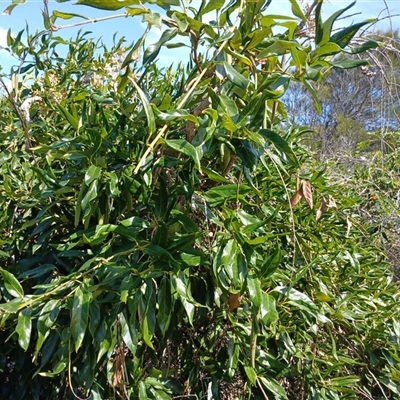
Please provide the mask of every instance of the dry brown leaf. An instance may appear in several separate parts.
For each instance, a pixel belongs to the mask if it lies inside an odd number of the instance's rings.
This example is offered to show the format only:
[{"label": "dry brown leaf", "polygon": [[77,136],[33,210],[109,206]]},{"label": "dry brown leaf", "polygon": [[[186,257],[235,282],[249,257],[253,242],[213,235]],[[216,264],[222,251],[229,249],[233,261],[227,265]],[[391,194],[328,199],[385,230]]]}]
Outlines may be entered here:
[{"label": "dry brown leaf", "polygon": [[123,382],[124,368],[125,358],[123,346],[119,345],[116,350],[114,355],[113,364],[113,370],[114,370],[112,378],[112,385],[115,387],[120,387]]},{"label": "dry brown leaf", "polygon": [[299,203],[303,196],[302,193],[302,188],[300,185],[300,187],[295,193],[290,200],[290,203],[292,207],[296,206]]},{"label": "dry brown leaf", "polygon": [[347,219],[347,228],[346,237],[349,237],[352,225],[352,223],[348,216],[347,215],[346,221]]},{"label": "dry brown leaf", "polygon": [[302,179],[300,189],[301,187],[303,196],[310,208],[311,209],[313,209],[313,198],[312,194],[311,185],[308,181],[303,180]]},{"label": "dry brown leaf", "polygon": [[232,312],[238,308],[240,306],[241,302],[241,298],[239,293],[230,293],[229,298],[229,302],[228,307],[229,305],[229,311]]},{"label": "dry brown leaf", "polygon": [[323,198],[322,196],[320,205],[316,213],[316,220],[319,220],[321,217],[326,211],[328,207],[326,201],[324,197]]},{"label": "dry brown leaf", "polygon": [[336,209],[337,207],[335,200],[330,194],[328,197],[328,208],[332,208]]}]

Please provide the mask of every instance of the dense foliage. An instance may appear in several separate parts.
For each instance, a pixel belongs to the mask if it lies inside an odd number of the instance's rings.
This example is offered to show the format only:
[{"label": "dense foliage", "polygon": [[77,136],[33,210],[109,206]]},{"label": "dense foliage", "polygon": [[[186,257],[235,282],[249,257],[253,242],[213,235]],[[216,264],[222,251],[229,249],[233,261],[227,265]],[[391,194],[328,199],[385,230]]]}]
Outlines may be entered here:
[{"label": "dense foliage", "polygon": [[[315,163],[301,142],[306,129],[281,129],[288,117],[281,99],[292,81],[300,82],[313,94],[312,83],[322,79],[326,67],[350,68],[365,64],[364,60],[332,57],[345,51],[355,54],[377,45],[371,41],[352,49],[350,41],[363,23],[332,33],[333,22],[342,14],[338,12],[323,24],[318,4],[315,20],[315,40],[302,45],[297,41],[307,19],[296,2],[292,1],[294,17],[268,15],[268,1],[245,2],[233,1],[217,13],[216,23],[203,23],[204,15],[222,6],[219,2],[203,2],[198,10],[179,11],[179,1],[157,1],[174,6],[162,20],[154,11],[130,7],[129,15],[145,14],[149,27],[162,23],[167,26],[159,42],[147,47],[140,62],[144,36],[131,48],[120,41],[110,49],[82,34],[68,42],[49,32],[23,40],[9,36],[9,49],[22,60],[22,69],[11,75],[12,87],[1,101],[0,186],[0,244],[1,270],[0,335],[0,397],[5,399],[116,398],[147,399],[191,398],[362,399],[398,398],[400,390],[399,351],[399,295],[382,252],[374,244],[356,214],[359,196],[347,197],[345,187],[328,180],[324,168]],[[191,42],[191,60],[187,66],[159,69],[154,61],[161,47],[177,36],[185,36]],[[80,2],[101,6],[101,0]]]}]

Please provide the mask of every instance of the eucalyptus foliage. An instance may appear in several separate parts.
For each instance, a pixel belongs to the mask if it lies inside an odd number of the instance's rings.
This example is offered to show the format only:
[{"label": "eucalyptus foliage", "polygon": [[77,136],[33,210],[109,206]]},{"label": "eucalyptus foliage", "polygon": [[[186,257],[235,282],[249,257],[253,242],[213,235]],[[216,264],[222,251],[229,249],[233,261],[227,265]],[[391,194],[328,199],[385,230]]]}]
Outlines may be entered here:
[{"label": "eucalyptus foliage", "polygon": [[[51,32],[56,18],[70,18],[64,12],[47,16],[48,30],[23,42],[22,35],[8,37],[9,50],[23,62],[11,75],[12,87],[1,100],[0,187],[0,277],[0,359],[1,399],[119,398],[143,399],[203,398],[348,399],[398,399],[400,384],[399,357],[399,294],[380,249],[375,248],[353,212],[357,199],[344,197],[340,186],[327,182],[324,168],[316,164],[300,142],[307,129],[283,128],[288,117],[281,99],[293,80],[302,83],[311,92],[328,67],[350,68],[365,64],[364,60],[334,55],[357,53],[377,44],[369,42],[357,48],[351,47],[351,39],[367,21],[332,33],[333,24],[345,9],[322,21],[320,1],[315,14],[315,38],[302,44],[300,36],[307,18],[296,1],[291,1],[293,16],[268,14],[269,1],[202,2],[198,8],[180,8],[180,1],[156,1],[168,10],[165,17],[130,0],[127,15],[141,15],[150,26],[161,24],[165,29],[159,41],[141,50],[148,31],[134,45],[125,47],[122,40],[109,49],[83,34],[68,42]],[[160,69],[155,62],[162,46],[179,46],[173,38],[180,38],[191,46],[190,64]],[[85,0],[77,3],[103,8],[120,2]],[[205,15],[218,9],[216,22],[205,22]]]}]

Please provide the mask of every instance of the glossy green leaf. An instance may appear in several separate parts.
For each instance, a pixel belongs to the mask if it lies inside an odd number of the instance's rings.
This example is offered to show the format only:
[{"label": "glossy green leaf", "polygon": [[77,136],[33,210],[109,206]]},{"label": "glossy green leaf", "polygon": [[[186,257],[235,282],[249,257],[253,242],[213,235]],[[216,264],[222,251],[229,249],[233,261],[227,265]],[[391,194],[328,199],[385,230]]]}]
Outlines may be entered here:
[{"label": "glossy green leaf", "polygon": [[189,23],[186,16],[184,14],[180,13],[173,13],[172,16],[172,18],[177,24],[180,32],[186,32],[188,28],[189,24]]},{"label": "glossy green leaf", "polygon": [[18,342],[21,347],[26,351],[28,348],[30,343],[32,328],[32,317],[31,319],[32,310],[31,308],[27,308],[23,310],[18,314],[18,319],[17,326],[15,330],[18,335]]},{"label": "glossy green leaf", "polygon": [[188,320],[191,325],[193,325],[194,314],[195,312],[195,307],[193,303],[189,301],[184,297],[181,297],[180,299],[188,317]]},{"label": "glossy green leaf", "polygon": [[148,131],[149,135],[148,140],[150,140],[151,136],[155,133],[156,129],[155,117],[151,106],[147,96],[140,87],[135,81],[136,80],[132,79],[131,82],[134,86],[141,100],[147,119],[148,127]]},{"label": "glossy green leaf", "polygon": [[246,89],[250,82],[250,81],[241,74],[229,63],[225,61],[223,65],[227,79],[230,81],[235,85],[239,87],[244,90]]},{"label": "glossy green leaf", "polygon": [[362,22],[354,24],[337,32],[331,36],[330,41],[336,43],[342,48],[346,47],[361,28],[366,25],[370,25],[376,21],[375,17]]},{"label": "glossy green leaf", "polygon": [[82,283],[78,288],[75,293],[72,307],[71,312],[71,316],[70,329],[76,352],[81,347],[83,339],[85,335],[88,324],[90,303],[91,302],[92,294],[88,289],[86,285]]},{"label": "glossy green leaf", "polygon": [[38,334],[35,347],[35,358],[37,357],[40,350],[45,340],[48,336],[50,332],[50,328],[54,325],[57,319],[59,312],[60,312],[59,301],[58,299],[54,299],[47,301],[40,312],[37,322],[37,332]]},{"label": "glossy green leaf", "polygon": [[140,381],[139,384],[139,400],[147,400],[148,398],[147,392],[146,390],[146,386],[144,382],[142,381]]},{"label": "glossy green leaf", "polygon": [[[316,42],[318,44],[324,44],[330,41],[338,43],[334,40],[330,40],[331,34],[333,27],[333,25],[341,15],[356,4],[356,0],[346,7],[337,11],[330,16],[324,23],[321,23],[320,28],[320,32],[318,35]],[[320,5],[319,8],[320,10]]]},{"label": "glossy green leaf", "polygon": [[98,179],[100,176],[101,172],[101,168],[97,167],[99,166],[91,165],[85,174],[84,181],[87,186],[89,186],[93,181]]},{"label": "glossy green leaf", "polygon": [[124,313],[120,313],[119,316],[119,320],[121,324],[121,335],[124,342],[128,348],[132,353],[133,354],[135,354],[136,348],[136,344],[133,339],[130,329],[129,322],[126,317]]},{"label": "glossy green leaf", "polygon": [[143,59],[143,63],[146,64],[150,63],[156,59],[160,51],[162,46],[177,35],[178,31],[178,29],[168,29],[163,32],[163,33],[159,41],[147,47],[144,53]]},{"label": "glossy green leaf", "polygon": [[21,284],[20,283],[14,275],[8,271],[1,268],[0,267],[0,272],[3,278],[5,288],[11,296],[18,298],[23,298],[24,296],[24,291]]},{"label": "glossy green leaf", "polygon": [[256,275],[257,274],[252,273],[247,275],[247,286],[248,290],[249,298],[253,306],[254,313],[257,313],[260,309],[264,302],[263,299],[263,294],[264,294],[261,288],[261,283],[259,279]]},{"label": "glossy green leaf", "polygon": [[7,302],[0,303],[0,310],[2,311],[6,314],[11,313],[16,313],[26,305],[26,301],[21,299],[20,297],[19,297]]},{"label": "glossy green leaf", "polygon": [[232,117],[236,116],[238,113],[238,109],[236,104],[232,99],[225,95],[216,95],[213,90],[210,90],[209,92],[211,99],[212,97],[213,102],[217,107],[218,111],[222,114],[225,113]]},{"label": "glossy green leaf", "polygon": [[149,328],[149,324],[148,315],[146,315],[143,317],[142,324],[142,331],[143,339],[147,346],[151,348],[151,349],[155,349],[154,348],[152,341],[153,336],[152,333]]},{"label": "glossy green leaf", "polygon": [[262,293],[262,294],[261,317],[264,323],[267,325],[273,324],[279,320],[279,316],[278,312],[276,308],[276,302],[275,298],[271,295],[270,294]]},{"label": "glossy green leaf", "polygon": [[368,60],[356,59],[346,58],[339,61],[331,62],[331,65],[336,68],[347,69],[356,68],[362,66],[368,66],[369,64]]},{"label": "glossy green leaf", "polygon": [[85,195],[82,200],[81,206],[85,217],[89,215],[90,209],[90,203],[96,198],[98,194],[98,190],[99,186],[98,181],[93,181],[90,185]]},{"label": "glossy green leaf", "polygon": [[191,157],[195,164],[198,169],[201,170],[200,159],[199,153],[193,145],[187,141],[183,139],[171,139],[165,141],[167,145],[168,146],[175,150],[180,152],[190,157]]},{"label": "glossy green leaf", "polygon": [[257,56],[258,59],[263,59],[269,57],[267,56],[276,55],[282,55],[286,54],[290,52],[292,48],[302,49],[302,46],[298,44],[298,43],[294,41],[280,40],[276,40],[276,41],[264,50],[261,51]]},{"label": "glossy green leaf", "polygon": [[279,246],[276,246],[276,248],[274,252],[269,256],[263,264],[261,268],[261,273],[263,278],[267,278],[271,276],[278,268],[281,261],[282,254],[281,250]]},{"label": "glossy green leaf", "polygon": [[378,48],[380,46],[379,43],[373,40],[368,40],[360,45],[349,48],[346,49],[346,52],[348,52],[352,54],[357,54],[362,53],[366,51],[374,48]]},{"label": "glossy green leaf", "polygon": [[[149,31],[150,31],[150,27],[148,27],[144,33],[136,42],[130,51],[129,51],[121,65],[121,69],[125,68],[128,65],[132,62],[136,61],[139,58],[141,50],[146,39]],[[120,92],[124,86],[121,79],[121,81],[118,88]],[[125,75],[125,77],[124,81],[127,83],[128,79]],[[127,73],[129,73],[128,70]]]}]

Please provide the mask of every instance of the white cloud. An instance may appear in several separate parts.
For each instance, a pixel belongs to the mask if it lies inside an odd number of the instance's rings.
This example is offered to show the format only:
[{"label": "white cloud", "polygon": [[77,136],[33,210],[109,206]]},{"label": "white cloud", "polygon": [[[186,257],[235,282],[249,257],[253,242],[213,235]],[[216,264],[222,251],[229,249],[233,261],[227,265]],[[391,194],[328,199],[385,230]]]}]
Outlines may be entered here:
[{"label": "white cloud", "polygon": [[0,28],[0,46],[4,46],[3,47],[7,45],[7,30],[2,28]]}]

